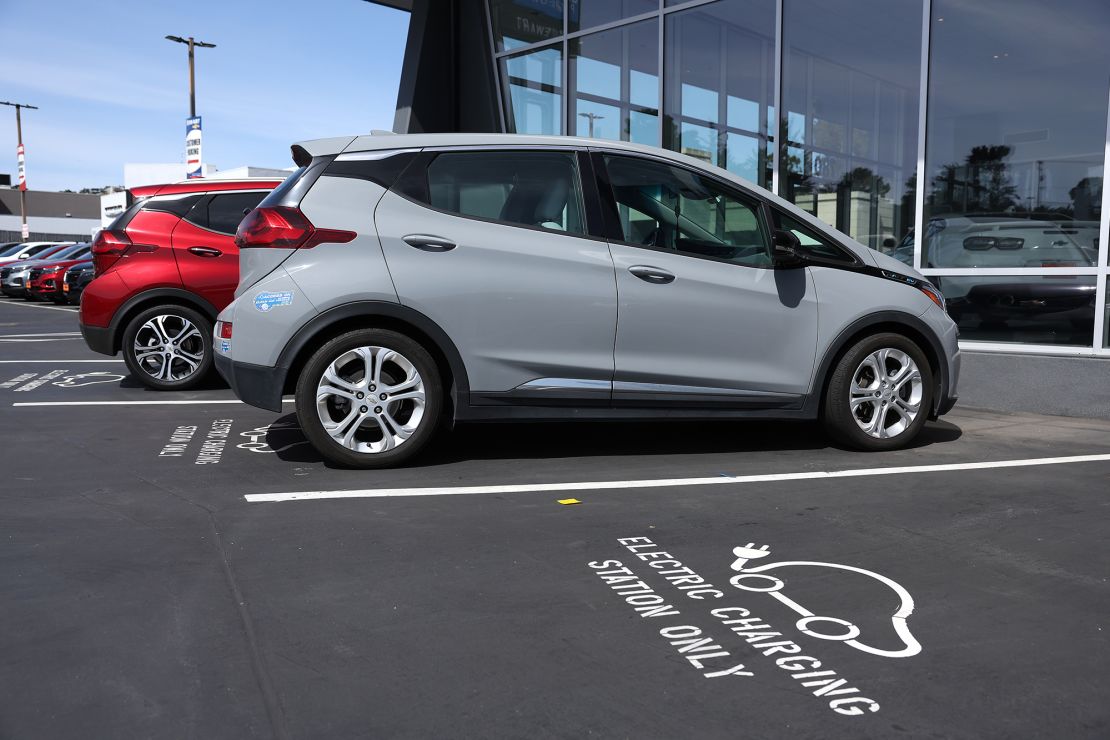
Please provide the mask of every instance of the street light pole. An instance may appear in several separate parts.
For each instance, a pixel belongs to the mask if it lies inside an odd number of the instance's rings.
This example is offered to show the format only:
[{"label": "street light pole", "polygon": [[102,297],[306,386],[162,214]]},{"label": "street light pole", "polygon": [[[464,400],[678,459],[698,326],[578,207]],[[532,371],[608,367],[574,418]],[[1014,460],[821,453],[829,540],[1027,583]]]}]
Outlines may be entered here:
[{"label": "street light pole", "polygon": [[29,230],[27,220],[26,195],[26,183],[21,124],[21,108],[37,110],[37,106],[21,103],[14,103],[0,100],[0,104],[14,107],[16,112],[17,134],[17,152],[19,160],[20,174],[20,200],[21,222],[21,237],[25,239],[29,237]]},{"label": "street light pole", "polygon": [[215,48],[216,44],[201,41],[197,41],[191,36],[184,38],[177,36],[167,35],[165,39],[188,45],[189,78],[190,100],[190,117],[195,117],[196,113],[195,100],[195,72],[194,47],[209,48]]},{"label": "street light pole", "polygon": [[591,112],[584,112],[577,114],[580,116],[588,119],[588,136],[592,139],[594,136],[595,121],[600,120],[605,118],[605,116]]}]

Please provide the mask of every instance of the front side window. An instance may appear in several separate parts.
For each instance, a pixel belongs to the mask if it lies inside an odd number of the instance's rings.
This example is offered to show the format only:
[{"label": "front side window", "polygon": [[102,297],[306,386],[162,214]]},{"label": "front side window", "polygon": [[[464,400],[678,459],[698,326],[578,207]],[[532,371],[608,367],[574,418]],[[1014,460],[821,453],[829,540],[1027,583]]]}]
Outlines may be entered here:
[{"label": "front side window", "polygon": [[776,228],[792,232],[798,239],[802,249],[807,255],[818,259],[846,263],[856,262],[855,258],[851,256],[818,231],[794,218],[776,210],[774,216],[776,223]]},{"label": "front side window", "polygon": [[605,155],[604,161],[617,209],[623,242],[701,257],[707,257],[750,266],[768,267],[772,265],[766,232],[759,215],[757,202],[691,170],[657,161],[616,155]]},{"label": "front side window", "polygon": [[429,205],[435,208],[459,215],[575,234],[585,234],[580,181],[576,153],[548,151],[477,151],[473,152],[449,152],[438,155],[427,167]]}]

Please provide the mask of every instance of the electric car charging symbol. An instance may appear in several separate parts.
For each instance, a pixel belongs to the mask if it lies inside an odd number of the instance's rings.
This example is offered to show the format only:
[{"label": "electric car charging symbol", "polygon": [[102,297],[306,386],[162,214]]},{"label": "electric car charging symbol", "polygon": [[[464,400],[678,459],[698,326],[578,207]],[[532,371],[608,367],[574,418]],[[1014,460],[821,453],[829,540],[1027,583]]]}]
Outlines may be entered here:
[{"label": "electric car charging symbol", "polygon": [[[905,588],[890,578],[859,567],[816,561],[785,561],[768,563],[754,567],[746,567],[749,561],[761,559],[770,554],[768,545],[757,547],[753,543],[733,548],[733,554],[736,558],[731,567],[738,573],[729,579],[734,587],[750,592],[767,593],[803,617],[796,622],[797,629],[811,637],[842,642],[858,650],[882,657],[901,658],[914,656],[921,652],[921,645],[910,632],[906,621],[915,608],[913,598]],[[860,629],[852,622],[835,617],[817,615],[783,593],[785,580],[767,572],[789,567],[814,567],[856,572],[877,580],[892,589],[899,598],[900,605],[891,617],[893,629],[905,646],[894,651],[870,646],[859,641]]]}]

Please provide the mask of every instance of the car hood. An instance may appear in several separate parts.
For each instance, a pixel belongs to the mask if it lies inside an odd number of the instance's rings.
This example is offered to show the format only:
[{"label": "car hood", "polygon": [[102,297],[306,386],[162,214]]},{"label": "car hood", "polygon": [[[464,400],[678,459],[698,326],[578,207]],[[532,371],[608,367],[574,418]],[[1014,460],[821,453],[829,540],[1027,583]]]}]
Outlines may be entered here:
[{"label": "car hood", "polygon": [[53,266],[57,268],[66,269],[73,266],[88,261],[83,258],[78,259],[53,261],[49,260],[44,260],[39,264],[33,267],[46,267]]},{"label": "car hood", "polygon": [[868,255],[875,266],[881,269],[916,278],[916,279],[928,281],[929,279],[916,270],[902,262],[890,256],[873,249],[868,249]]}]

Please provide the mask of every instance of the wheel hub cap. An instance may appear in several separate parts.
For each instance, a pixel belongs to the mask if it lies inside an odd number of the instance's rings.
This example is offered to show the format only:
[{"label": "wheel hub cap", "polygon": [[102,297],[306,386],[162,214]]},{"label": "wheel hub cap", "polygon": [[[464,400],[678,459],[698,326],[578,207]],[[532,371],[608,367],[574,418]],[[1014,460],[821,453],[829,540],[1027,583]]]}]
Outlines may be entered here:
[{"label": "wheel hub cap", "polygon": [[901,350],[893,348],[882,348],[868,355],[859,365],[852,376],[849,404],[851,412],[858,426],[870,436],[881,439],[895,438],[907,430],[920,413],[924,387],[920,370],[913,359]]},{"label": "wheel hub cap", "polygon": [[[327,366],[318,383],[316,399],[317,414],[326,432],[339,444],[356,452],[374,454],[394,449],[412,436],[423,420],[426,400],[423,379],[412,362],[396,350],[375,346],[366,346],[345,351]],[[369,407],[362,399],[381,388],[380,405]]]},{"label": "wheel hub cap", "polygon": [[154,316],[144,323],[136,333],[132,349],[134,357],[139,367],[152,378],[164,381],[181,381],[190,377],[199,369],[204,357],[206,339],[193,323],[184,317],[172,314]]}]

